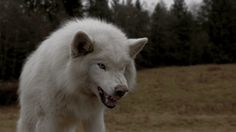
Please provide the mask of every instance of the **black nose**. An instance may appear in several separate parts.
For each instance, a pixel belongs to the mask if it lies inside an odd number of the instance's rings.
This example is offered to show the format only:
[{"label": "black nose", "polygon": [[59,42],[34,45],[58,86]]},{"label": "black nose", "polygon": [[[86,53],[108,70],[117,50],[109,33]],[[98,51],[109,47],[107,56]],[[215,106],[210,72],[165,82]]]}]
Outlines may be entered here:
[{"label": "black nose", "polygon": [[128,93],[128,90],[126,86],[124,85],[119,85],[115,87],[115,96],[117,96],[122,97],[127,91]]}]

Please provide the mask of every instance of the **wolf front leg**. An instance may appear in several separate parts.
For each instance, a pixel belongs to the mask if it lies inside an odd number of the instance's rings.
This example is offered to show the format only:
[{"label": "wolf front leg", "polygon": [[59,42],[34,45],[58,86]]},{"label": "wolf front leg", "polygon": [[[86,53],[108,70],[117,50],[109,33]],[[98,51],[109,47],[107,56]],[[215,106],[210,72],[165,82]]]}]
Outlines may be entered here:
[{"label": "wolf front leg", "polygon": [[82,124],[83,122],[85,132],[103,132],[107,131],[105,129],[104,117],[104,113],[102,112],[98,113],[96,115],[90,116],[91,117],[87,119],[82,121]]},{"label": "wolf front leg", "polygon": [[23,117],[22,117],[18,120],[17,124],[17,128],[16,132],[34,132],[35,130],[36,121],[34,120],[27,119],[23,119]]},{"label": "wolf front leg", "polygon": [[37,122],[36,111],[32,110],[34,109],[28,109],[33,107],[32,106],[25,104],[27,105],[23,105],[23,107],[21,104],[20,117],[17,123],[17,128],[16,132],[33,132],[35,131],[35,127]]}]

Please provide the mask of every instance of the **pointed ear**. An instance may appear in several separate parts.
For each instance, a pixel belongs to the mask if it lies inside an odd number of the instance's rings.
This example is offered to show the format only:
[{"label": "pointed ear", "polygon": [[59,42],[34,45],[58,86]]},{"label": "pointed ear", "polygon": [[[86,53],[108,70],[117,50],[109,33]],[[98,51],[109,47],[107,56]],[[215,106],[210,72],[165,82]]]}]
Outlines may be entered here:
[{"label": "pointed ear", "polygon": [[148,40],[148,38],[140,38],[138,39],[128,39],[129,46],[130,50],[129,53],[132,58],[135,58],[139,52],[143,49]]},{"label": "pointed ear", "polygon": [[78,32],[77,32],[73,39],[71,46],[71,54],[73,58],[75,58],[81,56],[87,55],[89,53],[93,51],[93,46],[92,42],[87,34],[81,31],[80,31]]}]

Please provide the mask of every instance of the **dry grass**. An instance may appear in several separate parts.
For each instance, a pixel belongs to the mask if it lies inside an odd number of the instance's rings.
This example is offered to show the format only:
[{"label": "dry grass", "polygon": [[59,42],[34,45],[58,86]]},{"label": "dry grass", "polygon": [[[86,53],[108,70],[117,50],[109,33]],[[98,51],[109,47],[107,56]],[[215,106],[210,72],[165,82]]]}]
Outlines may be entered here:
[{"label": "dry grass", "polygon": [[[120,103],[115,109],[107,111],[106,118],[106,124],[109,132],[168,132],[235,132],[236,128],[236,65],[201,65],[203,66],[180,67],[172,67],[144,70],[139,72],[138,80],[139,86],[135,91],[125,98],[122,99]],[[15,129],[15,122],[18,115],[16,107],[5,108],[0,109],[0,132],[13,132]]]},{"label": "dry grass", "polygon": [[0,107],[0,132],[14,132],[16,127],[16,120],[18,117],[18,108],[15,107],[17,106],[11,106],[7,107]]}]

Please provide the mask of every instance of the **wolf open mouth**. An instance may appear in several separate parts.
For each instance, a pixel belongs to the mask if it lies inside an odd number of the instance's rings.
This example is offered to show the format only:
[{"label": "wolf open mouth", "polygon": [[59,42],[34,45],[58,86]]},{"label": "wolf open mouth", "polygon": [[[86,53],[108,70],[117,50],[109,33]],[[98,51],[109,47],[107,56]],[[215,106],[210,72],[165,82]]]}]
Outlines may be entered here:
[{"label": "wolf open mouth", "polygon": [[120,98],[121,97],[110,95],[109,95],[100,87],[98,87],[98,90],[101,100],[106,107],[110,108],[114,108],[116,106],[117,102]]}]

